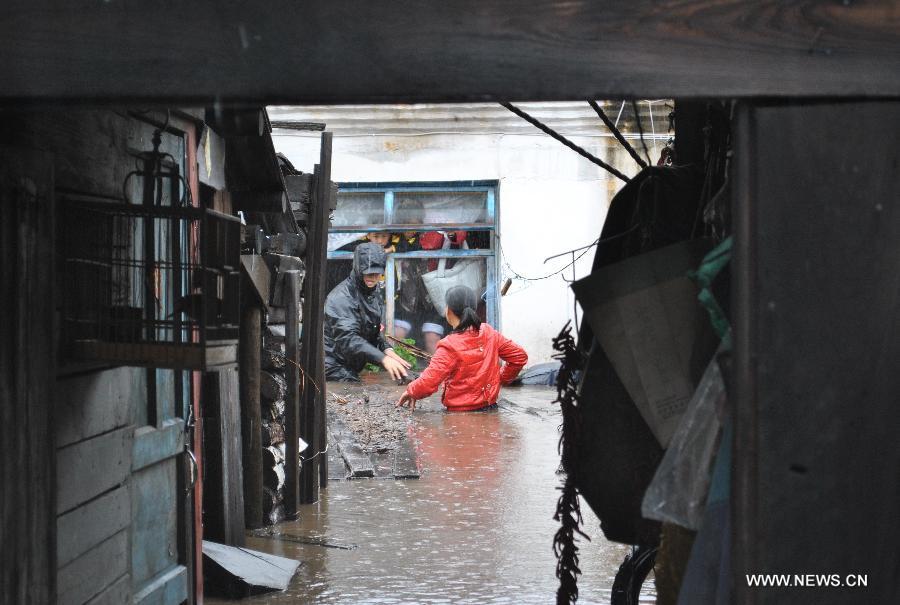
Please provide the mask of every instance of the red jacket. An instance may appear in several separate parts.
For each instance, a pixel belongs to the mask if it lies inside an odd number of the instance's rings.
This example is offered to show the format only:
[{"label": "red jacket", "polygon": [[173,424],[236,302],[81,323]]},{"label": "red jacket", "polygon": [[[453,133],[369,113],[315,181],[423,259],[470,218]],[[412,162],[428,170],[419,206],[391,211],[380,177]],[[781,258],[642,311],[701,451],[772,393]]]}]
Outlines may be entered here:
[{"label": "red jacket", "polygon": [[[459,333],[452,333],[440,341],[429,365],[418,378],[407,387],[407,392],[415,399],[422,399],[434,393],[444,383],[442,402],[449,410],[458,411],[475,410],[496,403],[501,383],[506,383],[514,379],[527,362],[527,353],[517,344],[503,336],[486,323],[482,323],[478,332],[472,329]],[[507,364],[501,369],[500,360],[504,360]]]}]

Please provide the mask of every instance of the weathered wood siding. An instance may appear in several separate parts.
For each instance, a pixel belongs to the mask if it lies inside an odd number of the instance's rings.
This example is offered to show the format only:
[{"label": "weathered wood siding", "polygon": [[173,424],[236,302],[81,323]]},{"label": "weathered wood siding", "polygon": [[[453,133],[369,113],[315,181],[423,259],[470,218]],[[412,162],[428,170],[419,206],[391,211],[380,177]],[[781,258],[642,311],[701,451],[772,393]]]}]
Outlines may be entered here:
[{"label": "weathered wood siding", "polygon": [[146,405],[146,388],[142,369],[117,368],[58,379],[55,398],[60,404],[55,438],[57,446],[57,551],[59,603],[78,605],[89,602],[110,602],[125,597],[124,604],[131,599],[128,549],[132,510],[130,485],[135,427],[133,421],[137,408]]},{"label": "weathered wood siding", "polygon": [[[102,199],[120,199],[125,175],[135,168],[135,154],[150,147],[154,126],[122,111],[73,109],[8,112],[0,119],[0,144],[17,146],[0,164],[0,224],[3,228],[2,288],[5,329],[17,328],[8,338],[4,331],[0,370],[2,390],[3,518],[19,528],[14,535],[4,535],[2,602],[19,603],[59,602],[68,605],[142,602],[176,604],[187,598],[187,573],[178,563],[177,525],[179,505],[176,476],[184,441],[184,422],[176,417],[173,373],[120,367],[103,369],[62,358],[54,389],[54,309],[67,293],[54,291],[53,197],[62,205],[72,194]],[[176,158],[185,156],[185,142],[180,136],[165,134],[162,147]],[[159,395],[148,407],[147,380],[154,377]],[[29,198],[16,200],[7,194],[8,181]],[[52,430],[46,413],[52,408],[55,415]],[[28,187],[21,187],[20,176],[28,176]]]}]

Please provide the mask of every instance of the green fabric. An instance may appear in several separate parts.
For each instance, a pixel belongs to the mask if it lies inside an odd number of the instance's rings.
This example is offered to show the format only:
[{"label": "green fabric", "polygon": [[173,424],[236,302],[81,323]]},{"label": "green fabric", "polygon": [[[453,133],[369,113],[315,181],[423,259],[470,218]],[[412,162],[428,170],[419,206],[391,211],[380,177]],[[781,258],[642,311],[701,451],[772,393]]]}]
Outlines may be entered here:
[{"label": "green fabric", "polygon": [[696,271],[690,273],[690,277],[696,281],[700,288],[698,299],[701,304],[708,312],[714,329],[728,349],[731,345],[731,339],[730,324],[723,310],[713,295],[711,288],[712,283],[716,277],[729,263],[731,259],[733,244],[733,236],[729,236],[703,258],[699,267]]}]

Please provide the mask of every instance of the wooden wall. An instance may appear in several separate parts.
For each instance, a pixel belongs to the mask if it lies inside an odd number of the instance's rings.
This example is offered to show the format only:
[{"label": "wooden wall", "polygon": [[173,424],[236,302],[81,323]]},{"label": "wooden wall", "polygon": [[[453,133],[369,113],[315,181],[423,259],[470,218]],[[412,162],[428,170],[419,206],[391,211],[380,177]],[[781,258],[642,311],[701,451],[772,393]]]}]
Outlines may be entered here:
[{"label": "wooden wall", "polygon": [[57,407],[55,444],[57,449],[57,540],[59,605],[95,602],[126,603],[131,599],[130,561],[132,504],[130,479],[132,464],[135,412],[138,406],[146,405],[146,384],[143,370],[131,368],[118,368],[60,379],[57,383],[56,397]]},{"label": "wooden wall", "polygon": [[[113,604],[133,602],[178,603],[187,597],[186,569],[178,564],[177,524],[178,510],[177,472],[184,441],[184,423],[174,408],[171,372],[157,372],[160,394],[154,415],[148,412],[147,370],[132,368],[100,368],[62,358],[57,365],[55,318],[66,292],[56,292],[53,221],[57,208],[71,194],[119,200],[125,175],[135,168],[135,153],[151,148],[152,125],[122,111],[70,109],[7,112],[0,116],[1,174],[5,186],[7,173],[27,176],[28,205],[7,195],[7,187],[0,187],[0,213],[4,236],[1,259],[3,296],[20,293],[3,303],[4,325],[17,327],[11,335],[3,334],[0,378],[2,382],[3,505],[3,603]],[[184,153],[182,138],[170,135],[163,141],[175,158]],[[7,527],[17,530],[7,537]]]}]

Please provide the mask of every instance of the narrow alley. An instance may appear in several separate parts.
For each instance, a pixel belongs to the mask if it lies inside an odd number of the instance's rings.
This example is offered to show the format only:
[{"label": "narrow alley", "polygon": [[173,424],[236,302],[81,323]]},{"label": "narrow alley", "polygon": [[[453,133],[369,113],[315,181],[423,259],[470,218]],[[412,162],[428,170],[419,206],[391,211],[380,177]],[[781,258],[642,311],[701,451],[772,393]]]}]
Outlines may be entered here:
[{"label": "narrow alley", "polygon": [[[494,412],[446,413],[437,396],[421,401],[414,412],[404,411],[421,474],[420,479],[331,479],[316,504],[302,506],[299,520],[278,525],[269,537],[248,537],[246,547],[303,561],[288,591],[246,599],[247,604],[352,603],[552,603],[558,585],[551,539],[559,524],[552,519],[560,483],[557,447],[560,413],[552,387],[526,386],[503,389],[501,403]],[[593,513],[584,505],[585,528],[592,540],[579,543],[581,565],[586,571],[579,584],[580,603],[608,603],[614,575],[630,547],[605,541]],[[396,400],[403,388],[384,384],[382,393]],[[641,603],[653,603],[652,582],[647,581]],[[213,605],[234,601],[207,599]],[[328,385],[344,392],[346,385]],[[341,457],[331,449],[328,455]]]}]

